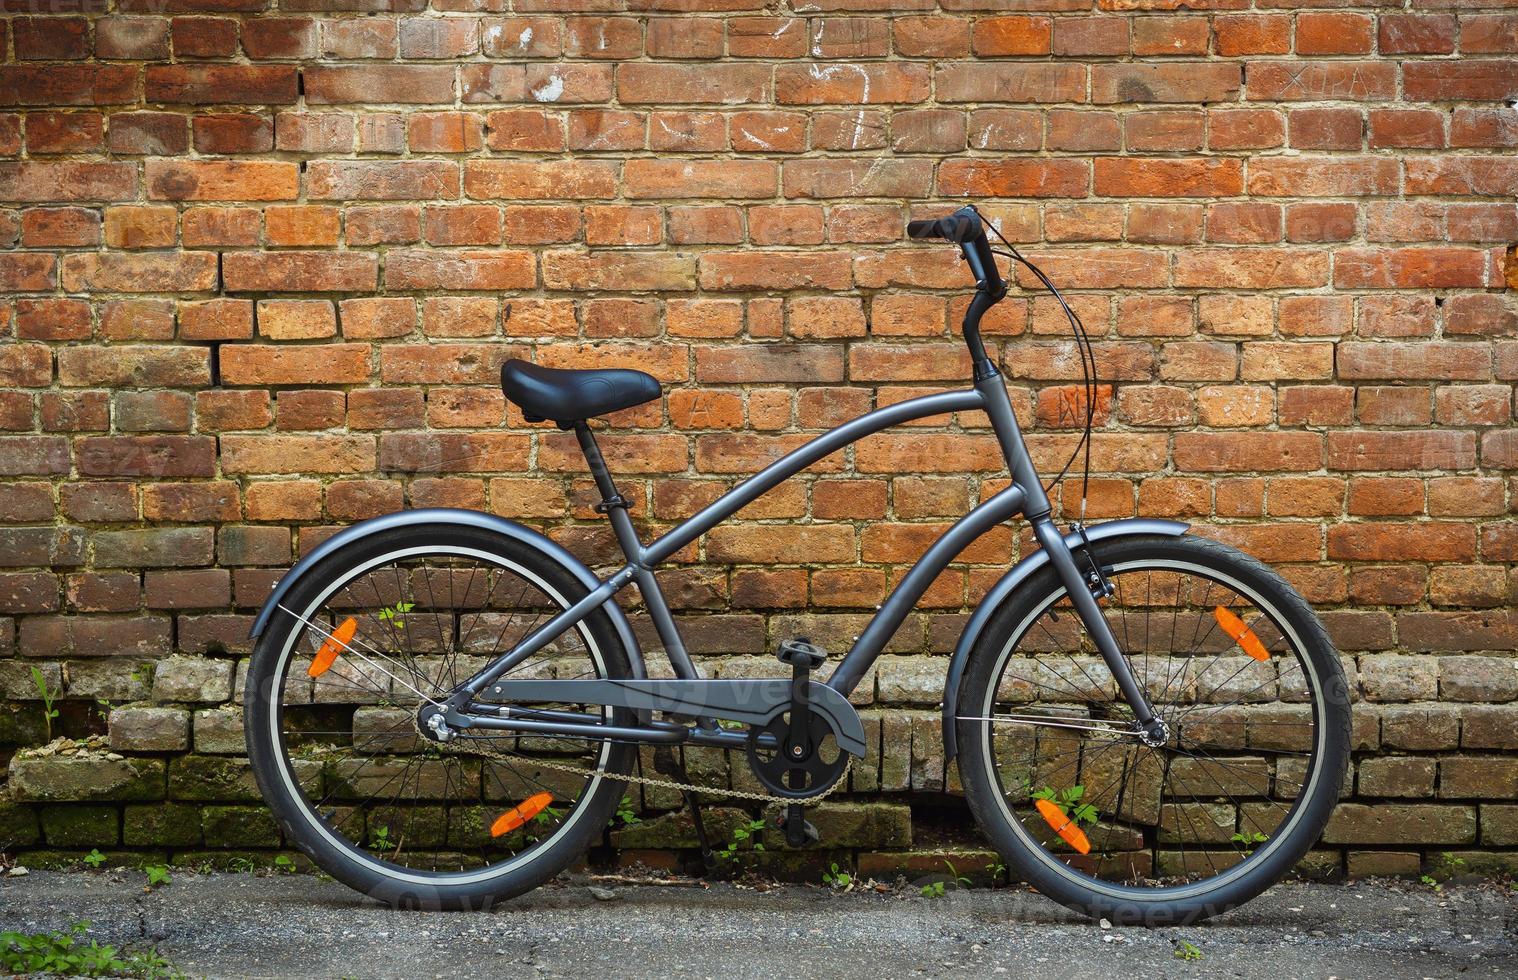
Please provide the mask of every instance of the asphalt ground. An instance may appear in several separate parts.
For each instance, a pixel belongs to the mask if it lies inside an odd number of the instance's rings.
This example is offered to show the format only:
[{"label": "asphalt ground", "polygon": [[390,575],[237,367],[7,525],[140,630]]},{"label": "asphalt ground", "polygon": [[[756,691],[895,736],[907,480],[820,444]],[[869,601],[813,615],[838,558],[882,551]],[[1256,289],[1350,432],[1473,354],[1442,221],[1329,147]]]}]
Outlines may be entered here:
[{"label": "asphalt ground", "polygon": [[[371,903],[337,883],[308,875],[193,874],[176,869],[172,882],[148,891],[141,871],[33,872],[0,879],[0,930],[48,931],[88,919],[90,937],[118,946],[154,947],[190,977],[712,977],[716,978],[1005,976],[1122,978],[1181,977],[1357,978],[1518,977],[1518,891],[1506,883],[1451,885],[1440,891],[1415,883],[1363,881],[1345,885],[1289,883],[1211,922],[1178,929],[1102,928],[1025,889],[959,890],[931,899],[905,883],[884,894],[867,888],[844,894],[817,887],[731,884],[650,885],[581,877],[556,882],[488,913],[400,913]],[[1184,941],[1200,958],[1178,958]]]}]

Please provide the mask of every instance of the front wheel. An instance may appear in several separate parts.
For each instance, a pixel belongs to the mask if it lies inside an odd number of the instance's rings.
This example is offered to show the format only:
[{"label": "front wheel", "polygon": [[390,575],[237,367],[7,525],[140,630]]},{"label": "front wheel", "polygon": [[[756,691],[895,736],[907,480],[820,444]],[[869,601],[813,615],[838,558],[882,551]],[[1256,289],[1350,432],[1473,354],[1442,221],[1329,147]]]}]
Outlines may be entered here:
[{"label": "front wheel", "polygon": [[958,765],[977,822],[1009,865],[1042,893],[1089,915],[1126,923],[1164,924],[1202,919],[1247,901],[1289,872],[1317,840],[1337,799],[1349,753],[1350,715],[1346,686],[1335,649],[1307,602],[1270,568],[1226,545],[1195,537],[1133,536],[1091,545],[1113,591],[1100,605],[1130,668],[1167,730],[1163,744],[1148,744],[1136,734],[1134,718],[1051,566],[1038,572],[995,611],[972,651],[957,707]]}]

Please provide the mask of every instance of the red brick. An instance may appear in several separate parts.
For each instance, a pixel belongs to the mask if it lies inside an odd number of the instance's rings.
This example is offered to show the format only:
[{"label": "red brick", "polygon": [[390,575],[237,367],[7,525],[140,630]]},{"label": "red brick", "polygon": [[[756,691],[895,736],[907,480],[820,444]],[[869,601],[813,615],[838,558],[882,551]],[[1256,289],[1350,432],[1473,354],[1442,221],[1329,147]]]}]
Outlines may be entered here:
[{"label": "red brick", "polygon": [[22,17],[12,21],[16,58],[20,60],[51,61],[84,59],[89,52],[88,22],[82,17]]},{"label": "red brick", "polygon": [[[179,58],[206,58],[229,57],[235,53],[237,45],[238,22],[230,18],[220,17],[174,17],[171,24],[174,54]],[[184,9],[193,9],[190,5],[185,5]]]},{"label": "red brick", "polygon": [[1429,15],[1384,13],[1378,16],[1378,50],[1383,54],[1448,54],[1454,52],[1456,19],[1453,15]]},{"label": "red brick", "polygon": [[1391,62],[1309,60],[1305,61],[1264,61],[1250,64],[1247,95],[1253,101],[1382,101],[1394,98],[1396,93],[1397,66]]},{"label": "red brick", "polygon": [[464,191],[467,196],[477,199],[604,199],[616,195],[616,168],[611,164],[599,161],[539,163],[499,160],[471,160],[464,166]]},{"label": "red brick", "polygon": [[1408,62],[1403,69],[1403,95],[1409,101],[1450,101],[1454,100],[1495,101],[1518,98],[1518,60],[1471,60],[1444,62]]},{"label": "red brick", "polygon": [[1354,288],[1439,288],[1488,285],[1485,255],[1479,251],[1464,249],[1430,247],[1423,248],[1379,249],[1365,248],[1341,250],[1336,257],[1334,276],[1335,286]]},{"label": "red brick", "polygon": [[33,208],[21,214],[21,244],[32,247],[41,246],[88,246],[100,243],[100,231],[102,224],[99,211],[88,211],[82,208]]},{"label": "red brick", "polygon": [[[1189,64],[1096,64],[1091,67],[1091,102],[1099,104],[1138,102],[1143,103],[1161,102],[1200,103],[1232,101],[1238,97],[1241,86],[1241,73],[1239,65],[1228,63],[1197,62]],[[1251,69],[1251,89],[1255,83]]]},{"label": "red brick", "polygon": [[373,65],[369,66],[330,66],[306,67],[302,69],[306,101],[311,104],[407,103],[412,104],[449,103],[453,101],[454,69],[450,66],[408,65]]},{"label": "red brick", "polygon": [[1299,55],[1336,55],[1365,54],[1371,51],[1373,19],[1367,14],[1328,12],[1304,12],[1296,16],[1296,50]]},{"label": "red brick", "polygon": [[65,65],[51,64],[44,66],[0,66],[0,106],[74,106],[132,104],[138,102],[137,87],[141,72],[137,66],[117,65]]},{"label": "red brick", "polygon": [[[794,105],[912,103],[923,101],[929,92],[929,74],[926,66],[910,62],[875,63],[861,62],[838,62],[807,65],[781,64],[775,68],[774,95],[776,103]],[[956,101],[940,92],[940,100]]]},{"label": "red brick", "polygon": [[343,292],[373,290],[377,285],[377,260],[372,254],[349,252],[330,254],[314,252],[306,253],[235,252],[223,256],[223,287],[230,291],[265,291],[288,292],[327,291]]},{"label": "red brick", "polygon": [[294,103],[297,99],[297,71],[291,66],[177,65],[153,65],[146,68],[145,93],[148,102],[206,104],[226,104],[233,103],[273,105]]},{"label": "red brick", "polygon": [[317,23],[309,18],[292,18],[283,17],[249,19],[242,23],[241,40],[243,48],[248,57],[255,60],[288,60],[314,58],[317,51]]},{"label": "red brick", "polygon": [[181,339],[189,340],[226,340],[249,339],[253,335],[254,315],[253,302],[245,300],[218,299],[209,301],[181,303],[179,311],[179,326]]},{"label": "red brick", "polygon": [[1086,197],[1091,164],[1074,159],[1034,160],[1007,159],[1003,160],[949,160],[939,164],[938,189],[941,194],[958,197]]},{"label": "red brick", "polygon": [[135,166],[125,163],[0,161],[0,199],[15,202],[121,201],[135,198]]},{"label": "red brick", "polygon": [[28,115],[26,123],[27,148],[34,154],[55,154],[84,153],[100,150],[104,142],[104,122],[101,114],[93,112],[37,112]]},{"label": "red brick", "polygon": [[946,63],[938,66],[935,77],[935,92],[941,102],[991,102],[1036,103],[1082,102],[1086,100],[1085,69],[1075,65],[1004,63]]},{"label": "red brick", "polygon": [[150,200],[224,200],[261,201],[293,199],[298,195],[298,166],[293,163],[269,161],[193,161],[149,160],[144,167]]},{"label": "red brick", "polygon": [[125,292],[183,292],[213,290],[217,284],[217,257],[214,253],[185,251],[172,253],[146,254],[95,253],[70,255],[65,258],[63,269],[63,286],[70,291]]}]

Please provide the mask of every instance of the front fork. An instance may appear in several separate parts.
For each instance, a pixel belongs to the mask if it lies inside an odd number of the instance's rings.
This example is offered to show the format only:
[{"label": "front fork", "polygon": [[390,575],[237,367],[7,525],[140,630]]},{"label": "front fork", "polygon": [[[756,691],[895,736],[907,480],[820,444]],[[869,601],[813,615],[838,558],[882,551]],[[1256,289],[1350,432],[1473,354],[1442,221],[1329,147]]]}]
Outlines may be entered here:
[{"label": "front fork", "polygon": [[[1164,724],[1154,713],[1143,689],[1133,674],[1070,547],[1050,517],[1051,508],[1029,454],[1000,373],[988,362],[977,367],[975,387],[981,393],[985,410],[1008,464],[1013,481],[1026,492],[1025,511],[1039,545],[1046,551],[1079,616],[1136,718],[1142,739],[1149,744],[1163,744],[1167,736]],[[1097,585],[1104,584],[1099,565],[1088,548],[1084,549],[1096,570]]]},{"label": "front fork", "polygon": [[[1116,682],[1124,699],[1134,712],[1145,743],[1163,744],[1166,737],[1163,722],[1154,714],[1142,686],[1134,676],[1097,601],[1092,584],[1081,570],[1075,555],[1051,519],[1047,516],[1032,521],[1034,533],[1041,547],[1045,549],[1078,615]],[[1086,555],[1096,568],[1097,585],[1104,582],[1095,556],[1090,553],[1088,545]]]}]

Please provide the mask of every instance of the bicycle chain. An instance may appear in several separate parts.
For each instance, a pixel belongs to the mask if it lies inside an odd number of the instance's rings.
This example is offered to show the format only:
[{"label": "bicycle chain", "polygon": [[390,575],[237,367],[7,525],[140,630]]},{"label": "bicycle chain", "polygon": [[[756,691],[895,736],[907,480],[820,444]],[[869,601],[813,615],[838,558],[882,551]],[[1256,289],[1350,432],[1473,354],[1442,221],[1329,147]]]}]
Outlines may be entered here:
[{"label": "bicycle chain", "polygon": [[817,795],[800,799],[796,799],[765,793],[705,786],[648,776],[616,773],[605,769],[589,769],[503,751],[477,744],[468,749],[462,749],[451,742],[436,742],[422,734],[423,738],[445,751],[466,752],[506,761],[528,762],[542,767],[586,776],[601,775],[646,785],[717,796],[732,797],[767,802],[810,805],[825,799],[845,784],[855,758],[849,753],[844,768],[832,785]]}]

